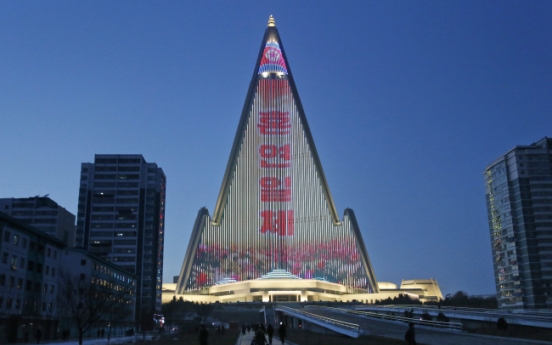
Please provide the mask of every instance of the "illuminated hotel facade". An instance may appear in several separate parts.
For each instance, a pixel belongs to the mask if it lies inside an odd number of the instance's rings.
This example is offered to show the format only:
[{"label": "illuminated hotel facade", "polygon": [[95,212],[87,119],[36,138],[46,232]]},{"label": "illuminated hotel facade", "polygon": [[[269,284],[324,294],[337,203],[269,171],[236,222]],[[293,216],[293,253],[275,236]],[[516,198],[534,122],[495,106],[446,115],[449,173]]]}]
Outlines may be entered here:
[{"label": "illuminated hotel facade", "polygon": [[294,81],[274,19],[270,17],[264,36],[213,215],[205,208],[199,209],[177,284],[164,284],[166,295],[183,295],[186,300],[211,301],[333,300],[341,296],[379,294],[380,290],[353,210],[346,208],[342,220],[338,216]]}]

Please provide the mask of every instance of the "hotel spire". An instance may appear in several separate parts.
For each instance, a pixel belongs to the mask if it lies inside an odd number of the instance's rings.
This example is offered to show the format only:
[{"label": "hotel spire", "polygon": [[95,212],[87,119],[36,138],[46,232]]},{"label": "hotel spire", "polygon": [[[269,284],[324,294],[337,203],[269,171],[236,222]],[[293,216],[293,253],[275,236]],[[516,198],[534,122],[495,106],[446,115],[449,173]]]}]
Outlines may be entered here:
[{"label": "hotel spire", "polygon": [[268,27],[275,27],[276,25],[274,17],[271,14],[268,21]]}]

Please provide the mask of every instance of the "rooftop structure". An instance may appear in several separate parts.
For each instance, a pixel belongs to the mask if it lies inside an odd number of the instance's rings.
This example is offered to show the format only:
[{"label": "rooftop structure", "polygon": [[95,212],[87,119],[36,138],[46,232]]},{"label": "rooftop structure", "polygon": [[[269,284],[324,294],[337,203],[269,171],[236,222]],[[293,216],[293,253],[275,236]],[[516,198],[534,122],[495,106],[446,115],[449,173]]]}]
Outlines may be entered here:
[{"label": "rooftop structure", "polygon": [[75,247],[75,216],[46,195],[44,196],[37,196],[25,198],[0,198],[0,212],[3,212],[15,218],[63,241],[68,246]]}]

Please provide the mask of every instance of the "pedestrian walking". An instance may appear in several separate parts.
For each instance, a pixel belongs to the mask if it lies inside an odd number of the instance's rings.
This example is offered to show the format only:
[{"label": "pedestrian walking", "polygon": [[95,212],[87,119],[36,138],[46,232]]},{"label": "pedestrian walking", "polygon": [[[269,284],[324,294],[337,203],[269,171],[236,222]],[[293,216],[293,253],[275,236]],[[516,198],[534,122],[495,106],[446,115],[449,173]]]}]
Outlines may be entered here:
[{"label": "pedestrian walking", "polygon": [[36,334],[35,332],[35,337],[37,344],[40,344],[41,339],[42,335],[42,333],[40,329],[37,329]]},{"label": "pedestrian walking", "polygon": [[409,327],[405,334],[405,339],[408,345],[416,345],[415,336],[414,324],[413,323],[409,323]]},{"label": "pedestrian walking", "polygon": [[284,344],[287,333],[285,325],[282,323],[280,323],[279,329],[278,331],[282,345]]},{"label": "pedestrian walking", "polygon": [[201,325],[199,331],[199,341],[200,345],[207,345],[208,343],[208,337],[209,335],[207,330],[204,325]]},{"label": "pedestrian walking", "polygon": [[257,329],[255,331],[255,335],[252,344],[259,345],[264,345],[267,343],[266,340],[265,333],[263,327],[257,327]]},{"label": "pedestrian walking", "polygon": [[268,341],[269,339],[269,345],[272,345],[272,341],[274,330],[272,324],[268,324],[267,329]]}]

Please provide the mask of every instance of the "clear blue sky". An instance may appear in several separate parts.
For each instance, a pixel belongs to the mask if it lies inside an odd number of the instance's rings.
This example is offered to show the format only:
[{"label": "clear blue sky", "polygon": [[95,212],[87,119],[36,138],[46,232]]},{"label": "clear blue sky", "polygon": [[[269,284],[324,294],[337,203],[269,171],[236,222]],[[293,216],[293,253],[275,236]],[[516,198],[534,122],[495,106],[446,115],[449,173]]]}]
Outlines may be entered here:
[{"label": "clear blue sky", "polygon": [[164,283],[179,273],[197,211],[205,205],[212,214],[268,17],[274,15],[327,178],[340,215],[347,206],[355,210],[378,281],[400,283],[401,279],[436,278],[444,294],[462,290],[470,294],[494,294],[491,251],[484,194],[483,169],[493,160],[518,144],[529,144],[552,134],[552,1],[333,1],[0,1],[0,197],[26,197],[46,194],[76,215],[81,162],[92,162],[95,154],[138,153],[163,168],[167,176],[166,238]]}]

